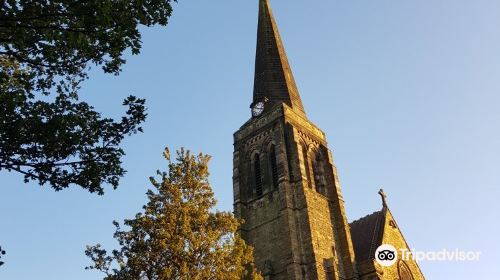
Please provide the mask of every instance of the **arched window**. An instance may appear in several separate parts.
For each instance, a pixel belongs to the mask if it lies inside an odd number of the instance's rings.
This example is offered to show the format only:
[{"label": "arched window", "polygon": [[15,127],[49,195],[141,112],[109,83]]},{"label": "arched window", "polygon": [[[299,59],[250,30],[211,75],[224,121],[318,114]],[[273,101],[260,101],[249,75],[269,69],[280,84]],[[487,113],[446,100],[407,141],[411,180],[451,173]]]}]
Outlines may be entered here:
[{"label": "arched window", "polygon": [[324,273],[325,271],[326,280],[333,280],[335,279],[334,266],[334,259],[332,258],[328,259],[324,259],[323,263]]},{"label": "arched window", "polygon": [[277,189],[279,184],[278,169],[276,156],[275,147],[274,145],[271,145],[270,150],[269,157],[271,168],[272,177],[272,181],[274,189]]},{"label": "arched window", "polygon": [[260,162],[260,158],[259,154],[256,154],[254,158],[254,169],[255,185],[256,195],[259,197],[263,195],[262,182],[262,175]]},{"label": "arched window", "polygon": [[412,275],[411,271],[407,264],[403,261],[400,261],[399,264],[399,279],[402,280],[412,280],[414,279]]},{"label": "arched window", "polygon": [[326,191],[324,173],[323,157],[321,153],[321,151],[318,151],[315,156],[313,163],[313,168],[314,180],[316,191],[324,195],[326,195]]},{"label": "arched window", "polygon": [[306,174],[307,183],[310,188],[310,182],[311,178],[310,175],[309,160],[307,148],[306,149],[305,145],[301,147],[303,148],[302,149],[304,164],[304,166]]}]

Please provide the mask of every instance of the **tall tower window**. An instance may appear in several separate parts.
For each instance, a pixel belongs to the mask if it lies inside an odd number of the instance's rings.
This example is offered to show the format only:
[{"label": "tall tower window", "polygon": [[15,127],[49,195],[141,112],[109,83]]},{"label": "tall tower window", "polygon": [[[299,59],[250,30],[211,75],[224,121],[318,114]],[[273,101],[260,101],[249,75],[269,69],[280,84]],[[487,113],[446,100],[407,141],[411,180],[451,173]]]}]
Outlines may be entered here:
[{"label": "tall tower window", "polygon": [[322,151],[318,151],[314,159],[313,164],[314,181],[315,185],[316,191],[326,196],[324,172],[323,159],[321,152]]},{"label": "tall tower window", "polygon": [[334,266],[334,262],[333,258],[329,258],[331,259],[324,259],[323,265],[326,278],[326,280],[333,280],[335,279]]},{"label": "tall tower window", "polygon": [[310,188],[311,185],[310,180],[311,180],[309,164],[309,160],[307,148],[304,146],[302,146],[302,150],[304,163],[304,166],[306,174],[307,183]]},{"label": "tall tower window", "polygon": [[272,181],[274,189],[277,189],[278,187],[279,182],[278,171],[277,161],[276,156],[275,147],[273,144],[270,149],[270,153],[269,156],[271,165]]},{"label": "tall tower window", "polygon": [[260,158],[259,154],[256,154],[254,158],[254,167],[255,185],[256,195],[259,197],[263,195],[262,182],[262,175],[260,162]]}]

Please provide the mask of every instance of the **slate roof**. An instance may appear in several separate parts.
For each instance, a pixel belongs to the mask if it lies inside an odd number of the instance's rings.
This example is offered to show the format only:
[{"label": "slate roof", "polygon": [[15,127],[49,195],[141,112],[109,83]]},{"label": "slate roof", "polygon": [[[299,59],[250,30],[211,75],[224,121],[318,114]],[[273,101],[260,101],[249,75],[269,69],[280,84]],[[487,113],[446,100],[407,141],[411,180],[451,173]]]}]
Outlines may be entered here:
[{"label": "slate roof", "polygon": [[373,259],[375,254],[376,249],[380,246],[382,241],[385,221],[385,209],[375,212],[351,223],[350,224],[351,234],[357,263],[360,262]]}]

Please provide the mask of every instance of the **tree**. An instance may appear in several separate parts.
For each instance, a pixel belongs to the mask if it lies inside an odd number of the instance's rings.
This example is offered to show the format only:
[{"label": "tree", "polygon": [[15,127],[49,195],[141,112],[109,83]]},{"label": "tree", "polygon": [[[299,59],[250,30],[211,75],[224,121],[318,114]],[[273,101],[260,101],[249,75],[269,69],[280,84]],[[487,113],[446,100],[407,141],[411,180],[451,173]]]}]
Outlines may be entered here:
[{"label": "tree", "polygon": [[114,236],[122,247],[109,254],[98,244],[94,246],[87,246],[86,255],[92,259],[93,264],[86,269],[96,269],[105,273],[105,280],[143,279],[148,280],[203,280],[207,279],[222,280],[240,280],[245,275],[251,279],[261,279],[252,266],[252,250],[236,233],[240,223],[231,213],[210,211],[216,204],[208,179],[208,166],[209,156],[201,154],[194,156],[188,151],[181,149],[177,154],[176,162],[171,160],[167,149],[164,154],[168,162],[168,172],[157,172],[160,177],[159,182],[151,176],[150,180],[154,190],[147,190],[148,203],[143,207],[143,212],[139,213],[133,218],[123,221],[130,230],[122,230],[119,224],[115,221],[116,230]]},{"label": "tree", "polygon": [[107,183],[116,188],[125,171],[121,166],[121,158],[125,153],[120,147],[121,142],[126,136],[142,131],[140,126],[146,117],[144,100],[130,95],[123,103],[128,109],[120,121],[102,117],[91,105],[78,100],[78,91],[82,82],[87,79],[91,65],[100,66],[104,72],[118,75],[125,61],[122,54],[129,49],[133,55],[139,54],[141,46],[139,26],[166,25],[172,12],[171,0],[133,0],[125,1],[113,0],[85,1],[73,0],[41,1],[19,0],[0,0],[0,170],[19,172],[24,175],[25,182],[35,180],[41,185],[48,183],[57,191],[75,183],[91,192],[103,193],[103,183]]}]

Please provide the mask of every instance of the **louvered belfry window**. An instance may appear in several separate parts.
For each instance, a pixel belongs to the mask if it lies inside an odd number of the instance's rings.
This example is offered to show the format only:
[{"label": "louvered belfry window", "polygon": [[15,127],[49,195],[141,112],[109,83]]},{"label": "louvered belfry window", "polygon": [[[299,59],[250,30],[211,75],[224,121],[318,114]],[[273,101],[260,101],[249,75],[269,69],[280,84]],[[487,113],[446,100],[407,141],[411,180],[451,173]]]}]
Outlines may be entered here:
[{"label": "louvered belfry window", "polygon": [[261,169],[260,158],[259,154],[256,154],[254,158],[254,169],[255,183],[256,195],[259,197],[263,195],[262,180],[262,174]]},{"label": "louvered belfry window", "polygon": [[273,144],[270,149],[270,154],[269,156],[271,165],[271,169],[273,185],[274,189],[277,189],[279,184],[278,169],[276,156],[275,147]]},{"label": "louvered belfry window", "polygon": [[307,149],[304,145],[302,148],[303,157],[304,161],[304,166],[306,174],[307,183],[310,188],[311,185],[311,179],[309,165],[309,158]]}]

